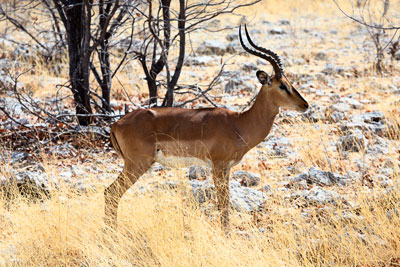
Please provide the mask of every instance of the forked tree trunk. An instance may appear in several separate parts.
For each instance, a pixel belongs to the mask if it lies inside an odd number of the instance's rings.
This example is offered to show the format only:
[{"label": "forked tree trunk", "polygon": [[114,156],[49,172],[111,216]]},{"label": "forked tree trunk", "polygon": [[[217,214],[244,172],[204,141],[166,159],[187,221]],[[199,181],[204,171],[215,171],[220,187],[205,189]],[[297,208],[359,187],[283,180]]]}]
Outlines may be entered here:
[{"label": "forked tree trunk", "polygon": [[71,85],[71,89],[75,101],[77,118],[80,125],[89,125],[92,119],[91,115],[92,111],[90,103],[89,76],[89,66],[90,54],[89,50],[90,38],[90,24],[91,22],[90,11],[86,10],[89,6],[88,0],[73,0],[67,1],[53,0],[62,21],[66,30],[68,46],[69,64],[69,73]]},{"label": "forked tree trunk", "polygon": [[174,102],[174,90],[177,83],[179,79],[181,71],[183,66],[185,54],[185,24],[186,20],[185,11],[185,0],[179,0],[180,6],[179,18],[178,22],[179,36],[180,39],[179,44],[179,54],[178,59],[174,73],[174,74],[168,84],[167,93],[164,100],[163,106],[172,107]]}]

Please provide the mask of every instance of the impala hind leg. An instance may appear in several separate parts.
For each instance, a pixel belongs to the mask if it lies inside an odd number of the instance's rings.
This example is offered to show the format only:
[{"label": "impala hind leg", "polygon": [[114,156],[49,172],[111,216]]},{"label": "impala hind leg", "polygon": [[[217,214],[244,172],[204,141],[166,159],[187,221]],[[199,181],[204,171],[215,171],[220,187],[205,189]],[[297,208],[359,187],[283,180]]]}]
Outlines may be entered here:
[{"label": "impala hind leg", "polygon": [[221,223],[223,228],[227,231],[229,227],[229,203],[230,199],[229,184],[229,173],[230,169],[226,166],[215,166],[214,164],[213,171],[213,178],[217,196],[218,206],[221,216]]},{"label": "impala hind leg", "polygon": [[115,229],[116,229],[117,225],[117,216],[118,206],[119,202],[123,195],[140,177],[144,173],[149,169],[153,161],[153,156],[149,156],[133,161],[125,161],[124,169],[118,177],[110,186],[106,188],[104,192],[105,202],[105,221],[107,225]]}]

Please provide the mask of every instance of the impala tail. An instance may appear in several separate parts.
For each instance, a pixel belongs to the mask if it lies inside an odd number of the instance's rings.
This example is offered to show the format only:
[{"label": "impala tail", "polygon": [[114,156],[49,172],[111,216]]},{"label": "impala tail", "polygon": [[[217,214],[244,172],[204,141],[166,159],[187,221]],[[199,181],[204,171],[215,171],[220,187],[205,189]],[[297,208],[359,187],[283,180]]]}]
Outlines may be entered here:
[{"label": "impala tail", "polygon": [[114,149],[118,154],[120,157],[124,158],[124,156],[119,145],[114,133],[113,129],[111,129],[110,137],[112,145]]}]

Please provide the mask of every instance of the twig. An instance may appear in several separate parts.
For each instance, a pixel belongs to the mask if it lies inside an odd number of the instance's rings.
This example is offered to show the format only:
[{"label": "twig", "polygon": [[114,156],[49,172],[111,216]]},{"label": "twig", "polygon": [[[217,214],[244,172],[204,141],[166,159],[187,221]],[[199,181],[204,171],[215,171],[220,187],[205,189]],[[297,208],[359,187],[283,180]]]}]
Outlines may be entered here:
[{"label": "twig", "polygon": [[358,23],[368,27],[377,29],[386,30],[399,30],[400,28],[400,26],[385,27],[383,26],[378,25],[374,25],[367,23],[364,21],[356,18],[347,14],[340,6],[337,2],[337,0],[333,0],[333,1],[337,7],[341,12],[342,13],[348,18]]}]

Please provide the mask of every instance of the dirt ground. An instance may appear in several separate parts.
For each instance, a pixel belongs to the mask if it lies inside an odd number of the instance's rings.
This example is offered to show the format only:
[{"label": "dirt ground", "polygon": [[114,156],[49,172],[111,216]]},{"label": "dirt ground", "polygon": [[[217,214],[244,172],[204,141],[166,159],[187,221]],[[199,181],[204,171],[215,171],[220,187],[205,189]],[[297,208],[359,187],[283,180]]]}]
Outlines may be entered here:
[{"label": "dirt ground", "polygon": [[[103,191],[119,174],[123,163],[110,146],[106,137],[81,136],[78,141],[62,140],[33,149],[25,148],[12,123],[1,111],[0,134],[15,137],[3,138],[0,171],[0,181],[5,184],[13,177],[29,177],[47,184],[51,198],[34,203],[20,197],[11,202],[5,195],[0,201],[0,266],[155,266],[398,266],[400,262],[400,193],[399,189],[400,135],[400,61],[385,54],[383,74],[378,74],[374,68],[376,57],[375,47],[365,27],[346,18],[331,1],[274,1],[265,1],[242,11],[243,16],[224,16],[209,26],[231,25],[232,29],[217,33],[195,32],[190,36],[192,44],[179,82],[205,88],[220,70],[222,63],[226,63],[218,85],[209,93],[210,101],[202,99],[185,104],[187,108],[209,107],[215,105],[238,111],[246,110],[260,87],[255,74],[258,68],[272,73],[272,68],[265,62],[244,52],[237,38],[239,24],[246,21],[252,38],[259,44],[276,52],[281,56],[286,74],[311,106],[309,111],[303,114],[282,109],[268,137],[245,156],[241,163],[231,169],[231,174],[241,170],[261,178],[251,187],[240,186],[233,198],[258,205],[249,212],[232,205],[231,232],[228,236],[220,228],[215,196],[200,202],[193,192],[194,184],[188,182],[188,169],[171,169],[155,164],[124,196],[119,209],[119,232],[113,232],[103,224]],[[71,95],[67,89],[56,90],[69,79],[66,59],[59,64],[60,71],[56,74],[52,64],[37,65],[18,79],[22,86],[31,90],[32,97],[51,108],[53,98]],[[119,82],[113,82],[112,105],[118,113],[126,106],[131,110],[147,104],[147,87],[137,61],[131,60],[117,76]],[[0,37],[1,64],[7,64],[7,70],[22,71],[30,68],[31,59],[11,57],[17,47]],[[6,100],[18,119],[33,124],[42,122],[34,116],[19,113],[11,100]],[[205,175],[196,181],[201,187],[213,179],[206,168]],[[73,100],[67,97],[60,108],[73,110]],[[190,94],[176,95],[177,105],[191,98]],[[394,0],[389,11],[399,15],[400,4]],[[12,32],[13,39],[24,38],[21,33]],[[12,98],[5,92],[0,98]],[[0,22],[0,29],[4,30],[5,22]]]}]

